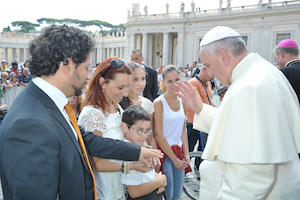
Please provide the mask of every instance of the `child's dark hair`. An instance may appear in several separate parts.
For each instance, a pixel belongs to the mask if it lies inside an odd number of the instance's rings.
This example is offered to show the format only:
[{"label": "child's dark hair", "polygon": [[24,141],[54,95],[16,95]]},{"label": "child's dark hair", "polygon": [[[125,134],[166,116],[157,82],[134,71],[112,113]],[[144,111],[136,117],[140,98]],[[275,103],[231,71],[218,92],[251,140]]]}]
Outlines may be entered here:
[{"label": "child's dark hair", "polygon": [[131,126],[136,123],[136,122],[140,120],[145,121],[150,121],[150,116],[146,111],[144,108],[139,105],[130,105],[132,106],[128,106],[124,111],[122,117],[122,122],[126,123],[127,125]]}]

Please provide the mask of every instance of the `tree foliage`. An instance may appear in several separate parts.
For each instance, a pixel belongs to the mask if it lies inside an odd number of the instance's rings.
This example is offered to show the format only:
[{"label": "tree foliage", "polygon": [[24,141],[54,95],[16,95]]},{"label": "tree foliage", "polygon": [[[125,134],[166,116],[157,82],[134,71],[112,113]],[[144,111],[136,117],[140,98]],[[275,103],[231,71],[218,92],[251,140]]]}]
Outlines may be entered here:
[{"label": "tree foliage", "polygon": [[[87,20],[87,21],[75,19],[66,18],[64,19],[44,18],[39,18],[41,19],[37,19],[38,24],[31,23],[26,21],[15,21],[11,23],[13,27],[17,28],[16,32],[17,31],[20,32],[27,33],[31,31],[36,31],[36,27],[41,27],[39,26],[44,25],[61,24],[74,25],[84,28],[91,26],[95,26],[100,28],[99,32],[103,35],[117,35],[117,32],[125,32],[126,27],[122,24],[118,25],[113,25],[107,22],[98,20]],[[6,31],[11,31],[9,25],[8,27],[3,29],[3,31],[8,32]]]},{"label": "tree foliage", "polygon": [[96,26],[100,28],[100,30],[99,32],[103,34],[101,35],[116,35],[117,32],[124,32],[126,28],[125,27],[123,24],[117,25],[113,25],[107,22],[98,20],[86,20],[88,21],[67,18],[63,19],[43,18],[41,18],[37,20],[38,23],[43,24],[74,24],[80,27],[84,27],[83,28],[91,26]]},{"label": "tree foliage", "polygon": [[13,27],[20,27],[20,30],[19,28],[18,32],[27,33],[31,31],[36,31],[36,27],[37,27],[41,26],[39,24],[35,24],[27,21],[15,21],[11,23]]},{"label": "tree foliage", "polygon": [[7,26],[5,29],[4,27],[2,31],[5,32],[11,32],[10,26]]}]

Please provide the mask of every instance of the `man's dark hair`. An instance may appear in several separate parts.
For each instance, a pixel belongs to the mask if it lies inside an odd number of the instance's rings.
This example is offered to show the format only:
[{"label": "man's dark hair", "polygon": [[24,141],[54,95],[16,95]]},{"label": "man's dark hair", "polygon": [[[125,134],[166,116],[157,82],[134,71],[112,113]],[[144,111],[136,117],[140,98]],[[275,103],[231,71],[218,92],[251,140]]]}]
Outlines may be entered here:
[{"label": "man's dark hair", "polygon": [[141,56],[142,56],[142,51],[138,49],[134,49],[133,51],[132,49],[132,54],[137,53]]},{"label": "man's dark hair", "polygon": [[298,48],[289,48],[281,47],[277,47],[276,50],[276,54],[278,54],[278,51],[281,51],[287,54],[295,56],[298,56],[299,52]]},{"label": "man's dark hair", "polygon": [[14,61],[10,64],[13,66],[18,66],[18,62],[16,61]]},{"label": "man's dark hair", "polygon": [[89,35],[85,32],[77,28],[71,27],[64,25],[60,26],[52,25],[52,26],[45,28],[42,32],[40,36],[33,40],[30,44],[29,50],[32,57],[31,57],[29,66],[31,74],[35,76],[39,77],[43,75],[47,76],[55,74],[58,69],[61,62],[67,62],[67,58],[71,58],[74,63],[78,65],[86,61],[90,52],[91,52],[94,46],[94,43]]},{"label": "man's dark hair", "polygon": [[146,111],[144,108],[139,105],[132,105],[128,107],[124,110],[122,117],[122,122],[123,122],[130,126],[134,125],[136,122],[140,120],[145,121],[150,121],[150,116]]}]

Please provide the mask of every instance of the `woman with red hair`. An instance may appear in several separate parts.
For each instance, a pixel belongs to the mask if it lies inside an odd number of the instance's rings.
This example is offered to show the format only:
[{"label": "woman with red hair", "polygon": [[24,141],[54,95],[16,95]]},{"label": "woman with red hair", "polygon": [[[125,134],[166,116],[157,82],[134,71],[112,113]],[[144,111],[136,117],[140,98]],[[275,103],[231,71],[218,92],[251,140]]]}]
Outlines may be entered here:
[{"label": "woman with red hair", "polygon": [[[86,92],[82,110],[77,123],[87,131],[93,132],[94,134],[113,139],[123,140],[124,138],[121,128],[121,119],[122,109],[119,104],[123,97],[128,95],[128,90],[131,73],[130,67],[122,60],[116,57],[112,57],[106,59],[98,65],[90,81]],[[94,168],[96,172],[95,177],[97,188],[98,198],[102,200],[114,200],[125,199],[123,186],[121,182],[121,172],[123,172],[131,167],[127,162],[123,162],[116,160],[109,160],[93,157]]]}]

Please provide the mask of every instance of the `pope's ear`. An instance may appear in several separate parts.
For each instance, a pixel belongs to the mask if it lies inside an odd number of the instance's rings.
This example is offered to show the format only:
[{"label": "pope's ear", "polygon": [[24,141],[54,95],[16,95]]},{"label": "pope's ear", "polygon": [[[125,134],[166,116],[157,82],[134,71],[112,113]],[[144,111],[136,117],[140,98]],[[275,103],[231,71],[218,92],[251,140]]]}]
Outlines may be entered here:
[{"label": "pope's ear", "polygon": [[216,53],[217,57],[218,58],[219,58],[222,64],[226,65],[224,66],[229,66],[230,60],[230,55],[228,50],[223,49],[219,49],[219,51],[218,49]]}]

